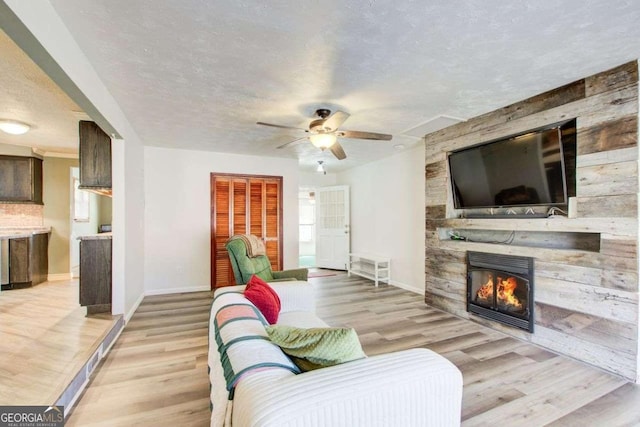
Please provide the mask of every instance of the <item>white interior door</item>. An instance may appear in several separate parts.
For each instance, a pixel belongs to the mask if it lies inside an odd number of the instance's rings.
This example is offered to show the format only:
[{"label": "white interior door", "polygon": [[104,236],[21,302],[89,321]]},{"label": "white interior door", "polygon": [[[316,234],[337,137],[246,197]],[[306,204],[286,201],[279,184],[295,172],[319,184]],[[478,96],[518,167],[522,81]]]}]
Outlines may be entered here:
[{"label": "white interior door", "polygon": [[316,231],[317,235],[316,242],[316,267],[343,270],[347,270],[348,257],[350,246],[349,186],[332,186],[319,188],[316,193]]}]

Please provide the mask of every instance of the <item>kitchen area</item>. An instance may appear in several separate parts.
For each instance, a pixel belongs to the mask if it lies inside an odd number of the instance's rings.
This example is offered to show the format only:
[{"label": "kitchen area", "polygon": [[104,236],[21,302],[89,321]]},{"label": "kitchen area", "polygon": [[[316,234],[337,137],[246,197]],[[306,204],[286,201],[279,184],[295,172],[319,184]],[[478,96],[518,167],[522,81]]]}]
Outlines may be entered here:
[{"label": "kitchen area", "polygon": [[111,312],[111,140],[94,122],[82,120],[78,123],[79,159],[41,158],[33,149],[30,153],[22,146],[22,155],[17,155],[15,147],[12,154],[3,154],[11,150],[7,144],[0,144],[0,263],[1,291],[7,291],[37,285],[47,281],[63,280],[80,277],[79,304],[87,307],[87,314]]},{"label": "kitchen area", "polygon": [[43,225],[43,195],[42,158],[8,155],[0,155],[0,225],[0,289],[5,290],[36,285],[48,280],[48,242],[51,229]]},{"label": "kitchen area", "polygon": [[0,402],[5,405],[63,405],[67,413],[101,359],[106,355],[124,326],[124,316],[111,314],[112,256],[111,139],[69,95],[62,89],[4,32],[0,30],[0,50],[4,59],[0,63],[0,352],[0,370],[3,374],[0,383]]},{"label": "kitchen area", "polygon": [[2,280],[0,291],[0,369],[4,373],[0,388],[0,402],[12,405],[39,404],[71,406],[94,369],[113,343],[124,326],[124,317],[111,315],[112,256],[111,213],[111,139],[91,121],[79,121],[76,130],[80,144],[79,155],[65,157],[42,154],[36,149],[0,143],[0,276]]}]

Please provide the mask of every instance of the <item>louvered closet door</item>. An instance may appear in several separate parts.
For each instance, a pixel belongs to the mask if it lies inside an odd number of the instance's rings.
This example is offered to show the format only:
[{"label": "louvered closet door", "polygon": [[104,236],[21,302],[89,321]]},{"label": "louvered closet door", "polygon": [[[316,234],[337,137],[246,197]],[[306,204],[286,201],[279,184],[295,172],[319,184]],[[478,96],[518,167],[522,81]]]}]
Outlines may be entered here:
[{"label": "louvered closet door", "polygon": [[253,234],[263,239],[267,249],[267,254],[274,270],[282,270],[282,177],[272,177],[211,174],[211,270],[212,289],[223,286],[235,285],[235,281],[225,244],[228,238],[236,234]]},{"label": "louvered closet door", "polygon": [[264,217],[263,238],[265,242],[267,255],[271,263],[273,270],[280,270],[281,266],[280,246],[281,241],[280,236],[280,205],[279,200],[280,186],[278,182],[265,182],[265,200],[263,204],[265,213]]},{"label": "louvered closet door", "polygon": [[226,242],[232,234],[231,218],[232,180],[222,177],[218,177],[214,181],[212,178],[212,202],[213,206],[212,219],[212,234],[211,239],[212,263],[215,267],[212,276],[212,283],[233,284],[233,273],[227,252],[225,246]]}]

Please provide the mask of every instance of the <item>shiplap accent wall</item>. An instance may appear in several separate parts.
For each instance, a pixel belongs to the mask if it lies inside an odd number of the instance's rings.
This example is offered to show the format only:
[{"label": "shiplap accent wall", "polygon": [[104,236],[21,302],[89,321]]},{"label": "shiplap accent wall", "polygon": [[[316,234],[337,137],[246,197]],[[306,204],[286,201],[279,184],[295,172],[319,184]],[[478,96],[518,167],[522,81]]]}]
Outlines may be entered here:
[{"label": "shiplap accent wall", "polygon": [[[426,268],[425,301],[431,305],[607,370],[636,382],[638,375],[638,91],[638,62],[634,61],[583,79],[426,136]],[[501,219],[497,218],[465,219],[453,206],[446,159],[448,152],[572,118],[577,120],[577,175],[575,208],[569,217]],[[531,334],[471,315],[466,310],[466,251],[532,256],[535,260],[535,332]],[[484,243],[450,240],[446,232],[451,230],[462,230],[484,236],[500,242],[514,230],[517,236],[512,244]]]}]

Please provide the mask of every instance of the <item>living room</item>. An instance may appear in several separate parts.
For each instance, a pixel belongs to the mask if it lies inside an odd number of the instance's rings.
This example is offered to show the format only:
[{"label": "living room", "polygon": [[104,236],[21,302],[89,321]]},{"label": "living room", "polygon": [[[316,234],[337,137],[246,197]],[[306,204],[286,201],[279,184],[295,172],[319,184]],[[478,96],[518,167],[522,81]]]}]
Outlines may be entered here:
[{"label": "living room", "polygon": [[[407,119],[388,113],[401,122],[395,129],[385,129],[387,106],[401,104],[415,87],[403,80],[389,89],[396,94],[382,102],[377,101],[374,82],[363,88],[351,88],[336,75],[335,104],[351,105],[348,89],[361,94],[359,110],[364,112],[369,104],[378,108],[366,121],[358,123],[354,107],[354,126],[373,131],[394,133],[394,145],[406,145],[386,152],[386,156],[346,168],[328,156],[327,174],[319,177],[311,172],[317,160],[313,155],[301,162],[295,157],[277,157],[275,146],[287,142],[292,134],[250,129],[237,125],[199,142],[199,147],[187,145],[208,118],[204,117],[179,131],[166,132],[176,146],[149,143],[154,134],[141,132],[134,117],[119,104],[127,97],[121,86],[119,92],[96,70],[102,67],[89,60],[83,44],[71,36],[89,30],[68,22],[72,7],[56,1],[44,4],[39,10],[31,10],[20,2],[6,1],[5,6],[15,13],[41,46],[40,54],[48,53],[68,76],[67,87],[59,83],[68,92],[80,91],[85,98],[85,108],[99,124],[115,129],[113,222],[114,230],[114,312],[124,314],[128,320],[146,295],[210,290],[210,248],[209,173],[217,172],[284,176],[284,266],[295,267],[297,260],[297,188],[311,183],[344,184],[351,187],[351,207],[353,222],[350,248],[393,256],[393,284],[422,296],[426,292],[434,305],[464,317],[468,316],[460,304],[460,288],[451,289],[448,299],[440,299],[443,289],[430,288],[430,277],[425,277],[425,251],[432,255],[440,244],[445,255],[472,244],[445,241],[435,230],[492,229],[491,220],[451,221],[455,214],[443,199],[441,189],[433,192],[424,176],[425,166],[444,160],[439,152],[429,151],[429,141],[436,142],[438,135],[427,139],[427,151],[421,139],[402,134],[434,118],[449,115],[469,119],[624,64],[637,58],[637,45],[625,42],[625,52],[618,56],[600,51],[597,61],[590,52],[578,52],[580,66],[568,71],[547,75],[562,55],[549,53],[552,58],[532,60],[520,51],[509,57],[526,63],[511,70],[512,74],[541,74],[526,81],[527,90],[516,90],[504,75],[497,75],[487,88],[465,87],[457,96],[470,104],[491,96],[492,108],[436,110],[431,113],[416,114]],[[265,115],[241,118],[253,127],[260,120],[298,126],[310,106],[278,105],[276,110],[260,109]],[[258,135],[253,156],[249,147],[243,154],[209,149],[219,141],[231,139],[244,132]],[[185,120],[189,114],[176,107],[172,118],[154,112],[143,119],[165,130],[166,122]],[[475,143],[539,127],[536,123],[513,131],[503,127]],[[626,20],[608,40],[633,34],[632,26]],[[159,86],[153,102],[160,103],[177,95]],[[302,79],[297,82],[310,99],[320,99],[323,94],[307,87]],[[627,363],[618,373],[631,381],[638,370]],[[435,88],[426,98],[422,105],[443,101]],[[480,62],[474,64],[478,73],[485,76],[494,69]],[[314,74],[318,59],[305,72],[323,82],[330,77]],[[401,49],[400,43],[410,45],[411,41],[398,36],[389,50]],[[605,5],[594,5],[591,18],[604,13]],[[603,233],[623,226],[603,225],[596,232]],[[428,169],[436,180],[442,180],[441,169]],[[380,73],[377,83],[384,79],[393,80],[393,73]],[[543,46],[551,53],[554,41],[550,38]],[[576,357],[584,348],[574,347],[570,356]],[[596,23],[590,22],[596,34],[604,29]],[[625,225],[637,227],[637,215]],[[365,57],[369,62],[363,68],[372,67],[377,61]],[[452,49],[470,39],[450,43]],[[619,216],[612,215],[607,224],[619,221]],[[354,152],[370,150],[353,145]],[[575,234],[584,231],[552,229]],[[539,11],[540,24],[546,14]],[[247,97],[265,95],[257,91]],[[424,219],[443,222],[439,226]],[[455,269],[457,283],[462,274]],[[637,345],[637,323],[633,342]],[[638,304],[636,290],[631,297]],[[218,111],[211,108],[209,119]],[[625,20],[635,15],[627,11]],[[447,269],[443,279],[451,279]],[[337,92],[345,88],[344,98]],[[428,276],[434,271],[427,266]]]}]

